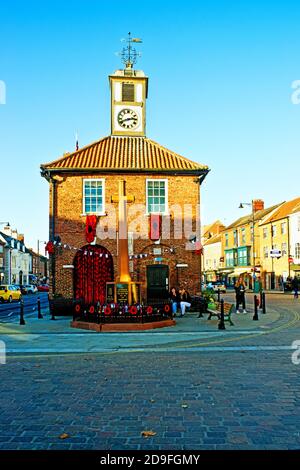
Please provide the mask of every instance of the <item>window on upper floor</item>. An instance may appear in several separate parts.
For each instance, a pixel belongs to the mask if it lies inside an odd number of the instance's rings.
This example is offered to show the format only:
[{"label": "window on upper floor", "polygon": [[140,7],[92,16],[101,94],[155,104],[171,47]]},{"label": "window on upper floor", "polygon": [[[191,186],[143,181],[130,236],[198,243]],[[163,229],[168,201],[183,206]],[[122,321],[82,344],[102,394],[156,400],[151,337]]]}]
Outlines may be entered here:
[{"label": "window on upper floor", "polygon": [[83,214],[103,214],[105,209],[105,192],[104,179],[83,179]]},{"label": "window on upper floor", "polygon": [[300,243],[296,243],[295,246],[295,258],[299,259],[300,257]]},{"label": "window on upper floor", "polygon": [[246,233],[245,228],[242,228],[241,231],[241,243],[243,246],[246,242]]},{"label": "window on upper floor", "polygon": [[168,193],[167,195],[168,189],[167,180],[151,179],[146,181],[147,208],[147,213],[166,214],[168,206]]},{"label": "window on upper floor", "polygon": [[276,236],[277,232],[277,226],[276,225],[272,225],[271,229],[272,235],[274,238]]},{"label": "window on upper floor", "polygon": [[0,253],[3,253],[3,245],[0,245]]},{"label": "window on upper floor", "polygon": [[226,267],[232,267],[237,265],[237,250],[235,249],[233,250],[229,250],[225,252],[225,263]]},{"label": "window on upper floor", "polygon": [[234,245],[237,246],[238,244],[238,232],[239,231],[235,230],[233,232],[234,241]]},{"label": "window on upper floor", "polygon": [[226,266],[229,267],[234,266],[234,257],[233,252],[229,252],[225,254]]},{"label": "window on upper floor", "polygon": [[286,222],[282,222],[281,225],[281,234],[284,234],[282,235],[286,234],[287,230],[287,226]]},{"label": "window on upper floor", "polygon": [[268,258],[269,253],[268,246],[264,246],[263,248],[264,258]]},{"label": "window on upper floor", "polygon": [[238,265],[241,266],[248,266],[250,263],[249,251],[247,247],[240,249],[238,249]]},{"label": "window on upper floor", "polygon": [[265,227],[263,229],[263,237],[264,239],[267,238],[268,234],[268,229],[269,228]]},{"label": "window on upper floor", "polygon": [[229,245],[229,237],[228,233],[225,233],[225,247],[228,247]]}]

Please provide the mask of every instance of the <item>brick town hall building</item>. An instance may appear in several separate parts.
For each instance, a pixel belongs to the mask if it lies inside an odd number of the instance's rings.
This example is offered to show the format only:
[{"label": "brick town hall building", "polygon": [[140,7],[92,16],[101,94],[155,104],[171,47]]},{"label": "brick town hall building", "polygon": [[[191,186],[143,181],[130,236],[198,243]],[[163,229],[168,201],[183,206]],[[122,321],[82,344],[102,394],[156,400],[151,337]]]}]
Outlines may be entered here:
[{"label": "brick town hall building", "polygon": [[201,266],[199,252],[200,228],[199,224],[200,210],[200,185],[209,171],[208,167],[194,162],[162,146],[146,137],[146,102],[148,91],[148,79],[142,71],[133,69],[133,63],[128,59],[123,70],[118,70],[109,77],[111,94],[111,134],[74,152],[65,154],[53,162],[41,165],[41,173],[50,184],[50,240],[48,249],[50,257],[50,298],[56,314],[65,314],[75,299],[81,299],[88,304],[107,301],[107,283],[117,278],[119,241],[118,224],[118,204],[112,200],[117,195],[120,182],[125,182],[126,192],[132,198],[127,203],[129,270],[132,280],[140,283],[141,298],[145,302],[166,297],[172,286],[183,286],[192,294],[200,290]]}]

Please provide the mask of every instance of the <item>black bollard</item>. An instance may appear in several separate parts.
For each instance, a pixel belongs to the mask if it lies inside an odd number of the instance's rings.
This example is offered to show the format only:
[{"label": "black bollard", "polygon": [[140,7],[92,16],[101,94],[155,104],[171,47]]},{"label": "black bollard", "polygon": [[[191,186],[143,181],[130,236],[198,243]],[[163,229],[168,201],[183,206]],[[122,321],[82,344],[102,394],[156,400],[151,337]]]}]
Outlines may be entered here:
[{"label": "black bollard", "polygon": [[49,319],[53,320],[56,320],[54,314],[54,307],[52,302],[50,302],[50,303],[51,318]]},{"label": "black bollard", "polygon": [[25,325],[24,314],[24,303],[23,299],[21,299],[20,304],[20,325]]},{"label": "black bollard", "polygon": [[256,295],[254,295],[254,313],[253,320],[257,321],[259,320],[258,313],[258,299]]},{"label": "black bollard", "polygon": [[226,328],[225,329],[224,314],[224,300],[222,299],[220,303],[221,303],[221,309],[220,320],[218,325],[218,329],[221,330],[225,330]]},{"label": "black bollard", "polygon": [[38,297],[37,300],[38,316],[38,319],[43,319],[43,315],[41,313],[41,304],[40,297]]},{"label": "black bollard", "polygon": [[263,291],[262,296],[262,313],[265,314],[266,314],[266,303],[265,294]]},{"label": "black bollard", "polygon": [[218,289],[217,294],[217,299],[219,303],[221,299],[220,298],[220,289]]}]

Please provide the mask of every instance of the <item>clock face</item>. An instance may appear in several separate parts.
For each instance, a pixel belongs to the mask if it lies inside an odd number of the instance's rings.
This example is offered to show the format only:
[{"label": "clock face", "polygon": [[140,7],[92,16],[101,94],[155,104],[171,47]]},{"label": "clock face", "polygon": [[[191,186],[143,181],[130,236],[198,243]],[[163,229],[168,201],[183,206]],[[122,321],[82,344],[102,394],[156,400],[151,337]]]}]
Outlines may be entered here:
[{"label": "clock face", "polygon": [[124,128],[125,129],[134,129],[138,124],[138,116],[136,112],[134,110],[130,109],[122,109],[118,114],[117,121],[118,119],[118,124]]}]

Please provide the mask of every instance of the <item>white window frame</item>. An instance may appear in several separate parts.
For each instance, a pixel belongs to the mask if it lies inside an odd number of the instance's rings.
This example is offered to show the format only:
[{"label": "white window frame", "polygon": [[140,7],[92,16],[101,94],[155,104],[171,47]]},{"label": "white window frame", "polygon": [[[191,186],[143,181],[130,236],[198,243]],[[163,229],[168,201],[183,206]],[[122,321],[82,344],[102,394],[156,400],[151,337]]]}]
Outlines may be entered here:
[{"label": "white window frame", "polygon": [[[156,214],[167,215],[168,215],[169,211],[168,200],[168,179],[154,178],[150,178],[152,179],[146,179],[146,215]],[[163,182],[161,181],[165,182],[165,212],[149,212],[148,201],[148,182]]]},{"label": "white window frame", "polygon": [[[105,178],[85,178],[81,181],[83,181],[82,188],[82,198],[83,216],[88,215],[104,215],[106,214],[105,209]],[[88,212],[87,214],[85,207],[85,182],[92,182],[90,181],[102,182],[102,196],[103,202],[102,206],[103,208],[102,212]]]}]

